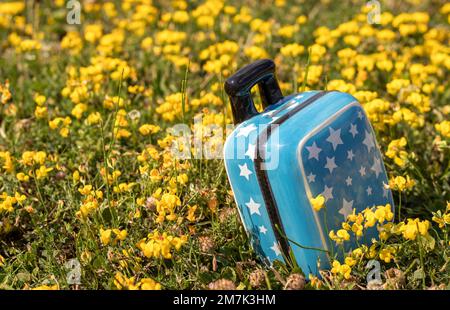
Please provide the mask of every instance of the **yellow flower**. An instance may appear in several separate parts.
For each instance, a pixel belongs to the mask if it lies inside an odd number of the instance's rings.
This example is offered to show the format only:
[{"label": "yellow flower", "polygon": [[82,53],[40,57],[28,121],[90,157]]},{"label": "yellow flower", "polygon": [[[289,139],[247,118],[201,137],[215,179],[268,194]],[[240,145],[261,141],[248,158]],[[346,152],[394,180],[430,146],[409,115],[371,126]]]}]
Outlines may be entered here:
[{"label": "yellow flower", "polygon": [[415,219],[408,219],[406,225],[405,223],[401,223],[397,226],[399,226],[399,231],[403,236],[405,239],[410,240],[415,240],[418,235],[420,235],[424,236],[428,234],[428,230],[430,227],[430,221],[426,220],[421,221],[421,220],[417,218]]},{"label": "yellow flower", "polygon": [[54,169],[52,168],[48,168],[44,165],[41,165],[38,170],[35,171],[36,175],[36,178],[39,179],[45,178],[48,174],[48,172],[52,171]]},{"label": "yellow flower", "polygon": [[145,125],[140,126],[139,131],[141,134],[145,136],[150,134],[154,134],[160,131],[160,127],[155,125],[147,124],[143,124]]},{"label": "yellow flower", "polygon": [[297,43],[291,43],[293,44],[288,44],[284,46],[280,49],[280,53],[284,56],[287,57],[291,57],[295,58],[296,57],[304,52],[304,46]]},{"label": "yellow flower", "polygon": [[331,272],[334,274],[338,274],[340,272],[340,268],[341,266],[340,262],[336,260],[335,259],[332,263],[332,267]]},{"label": "yellow flower", "polygon": [[183,173],[183,174],[178,175],[176,179],[179,184],[181,185],[185,185],[188,181],[189,178],[188,178],[187,174]]},{"label": "yellow flower", "polygon": [[394,159],[394,161],[398,166],[402,167],[405,165],[408,154],[407,153],[404,149],[407,144],[407,142],[406,138],[402,137],[402,138],[394,140],[391,141],[388,146],[388,150],[385,153],[387,157]]},{"label": "yellow flower", "polygon": [[394,215],[391,208],[390,204],[385,205],[387,206],[377,206],[374,215],[376,219],[377,219],[380,224],[386,221],[390,221],[392,220]]},{"label": "yellow flower", "polygon": [[365,222],[364,227],[367,228],[372,227],[376,224],[377,220],[377,219],[373,210],[369,209],[365,209],[363,212],[365,220]]},{"label": "yellow flower", "polygon": [[296,22],[296,23],[301,25],[306,23],[307,21],[307,17],[305,15],[301,15],[297,17]]},{"label": "yellow flower", "polygon": [[142,252],[145,257],[149,258],[153,257],[157,258],[162,257],[166,259],[172,259],[172,250],[175,249],[176,251],[180,250],[181,246],[187,242],[187,237],[185,236],[177,237],[170,235],[165,232],[162,234],[155,230],[153,233],[149,234],[147,238],[143,239],[139,242],[137,246]]},{"label": "yellow flower", "polygon": [[80,174],[78,170],[75,170],[72,175],[72,178],[74,182],[78,182],[80,179]]},{"label": "yellow flower", "polygon": [[116,241],[121,241],[125,240],[127,236],[127,232],[126,230],[114,229],[113,230],[114,234],[116,235],[115,240]]},{"label": "yellow flower", "polygon": [[16,192],[14,197],[15,197],[16,202],[20,204],[24,201],[26,200],[26,196],[17,192]]},{"label": "yellow flower", "polygon": [[342,239],[342,240],[347,241],[350,239],[350,236],[348,232],[344,229],[341,229],[337,231],[337,236]]},{"label": "yellow flower", "polygon": [[355,265],[356,264],[356,260],[353,258],[349,256],[345,258],[345,264],[346,264],[351,267]]},{"label": "yellow flower", "polygon": [[20,172],[16,174],[16,177],[19,181],[24,182],[28,182],[29,180],[29,176],[22,172]]},{"label": "yellow flower", "polygon": [[320,195],[319,194],[316,198],[312,198],[311,197],[310,202],[314,210],[317,211],[321,210],[325,205],[325,200],[324,196]]},{"label": "yellow flower", "polygon": [[0,267],[4,267],[6,262],[5,258],[1,255],[0,256]]},{"label": "yellow flower", "polygon": [[345,279],[349,279],[351,275],[351,268],[349,265],[345,264],[341,264],[339,261],[335,260],[334,260],[332,264],[332,267],[331,272],[336,275],[340,275],[344,277]]},{"label": "yellow flower", "polygon": [[86,25],[84,31],[84,36],[85,40],[91,43],[94,43],[99,40],[102,36],[103,26],[100,24],[92,24],[90,25]]},{"label": "yellow flower", "polygon": [[350,238],[350,236],[346,229],[339,229],[335,234],[334,230],[331,230],[329,233],[329,238],[336,242],[336,244],[341,244],[345,241],[348,241]]},{"label": "yellow flower", "polygon": [[138,290],[140,285],[135,283],[135,277],[132,277],[128,278],[121,273],[122,272],[117,272],[114,277],[114,284],[118,290]]},{"label": "yellow flower", "polygon": [[121,183],[117,186],[114,186],[113,191],[116,193],[130,192],[136,184],[137,183],[132,182],[130,183]]},{"label": "yellow flower", "polygon": [[395,250],[395,249],[391,247],[387,247],[383,249],[382,249],[379,254],[379,258],[385,262],[386,263],[390,263],[393,258],[394,258]]},{"label": "yellow flower", "polygon": [[14,2],[10,2],[2,3],[0,5],[0,15],[8,15],[12,16],[18,14],[24,10],[25,8],[25,3],[24,3],[20,1],[12,1]]},{"label": "yellow flower", "polygon": [[47,107],[44,106],[40,107],[42,106],[37,106],[35,109],[35,113],[34,113],[36,117],[36,118],[41,119],[46,117],[47,115]]},{"label": "yellow flower", "polygon": [[36,94],[34,98],[35,103],[39,106],[41,106],[45,103],[46,99],[46,97],[42,95],[38,94]]},{"label": "yellow flower", "polygon": [[251,47],[246,47],[244,50],[244,54],[251,59],[255,60],[258,59],[266,58],[268,57],[267,53],[263,48],[256,46],[249,46]]},{"label": "yellow flower", "polygon": [[71,113],[75,118],[79,120],[82,116],[83,114],[87,109],[87,105],[82,103],[77,103],[73,109],[72,109]]},{"label": "yellow flower", "polygon": [[38,286],[34,288],[31,289],[33,290],[59,290],[59,285],[57,284],[53,284],[55,285],[44,285]]},{"label": "yellow flower", "polygon": [[42,47],[41,43],[39,41],[31,39],[26,39],[22,41],[21,41],[19,45],[16,49],[19,52],[25,53],[28,52],[39,51]]},{"label": "yellow flower", "polygon": [[443,121],[443,122],[436,124],[435,125],[436,130],[442,135],[447,138],[450,138],[450,121]]},{"label": "yellow flower", "polygon": [[104,244],[104,246],[109,244],[111,240],[111,234],[112,230],[111,229],[107,229],[105,230],[101,228],[100,229],[100,239],[103,246]]},{"label": "yellow flower", "polygon": [[410,179],[410,178],[408,175],[406,178],[402,176],[398,176],[396,177],[392,177],[389,181],[389,185],[391,189],[402,191],[409,190],[415,185],[415,181]]},{"label": "yellow flower", "polygon": [[197,205],[193,205],[195,206],[188,206],[188,215],[186,217],[190,222],[194,222],[196,220],[195,213],[195,212],[197,209],[198,208]]},{"label": "yellow flower", "polygon": [[278,35],[285,38],[292,38],[297,29],[297,26],[295,25],[289,25],[281,27],[278,31]]},{"label": "yellow flower", "polygon": [[176,218],[175,212],[175,208],[181,205],[181,202],[178,196],[169,193],[165,193],[157,203],[157,207],[158,217],[156,221],[159,223],[164,221],[164,219],[171,221],[175,220]]},{"label": "yellow flower", "polygon": [[87,195],[91,194],[92,190],[92,185],[84,185],[83,187],[78,189],[79,193],[86,196]]},{"label": "yellow flower", "polygon": [[139,283],[141,290],[161,290],[161,284],[150,278],[142,278]]}]

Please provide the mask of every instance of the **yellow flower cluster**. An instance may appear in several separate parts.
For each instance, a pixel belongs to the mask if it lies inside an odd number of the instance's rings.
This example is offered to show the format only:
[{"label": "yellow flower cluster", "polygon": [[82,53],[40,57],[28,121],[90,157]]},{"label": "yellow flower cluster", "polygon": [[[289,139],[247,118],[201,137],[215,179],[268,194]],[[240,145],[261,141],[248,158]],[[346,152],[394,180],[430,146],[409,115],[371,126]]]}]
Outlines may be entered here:
[{"label": "yellow flower cluster", "polygon": [[169,193],[165,193],[157,203],[156,206],[158,214],[158,217],[156,218],[156,222],[160,223],[167,219],[167,220],[172,221],[176,220],[177,216],[175,212],[177,207],[181,206],[181,202],[178,196]]},{"label": "yellow flower cluster", "polygon": [[436,124],[435,125],[436,130],[443,136],[447,138],[450,138],[450,121],[443,121],[443,122]]},{"label": "yellow flower cluster", "polygon": [[88,216],[97,210],[99,206],[99,201],[103,200],[103,191],[99,190],[94,191],[92,185],[86,185],[78,189],[79,193],[84,196],[80,208],[76,213],[77,218],[82,220],[86,220]]},{"label": "yellow flower cluster", "polygon": [[155,230],[137,244],[137,247],[141,250],[143,255],[148,258],[158,258],[171,259],[173,255],[173,251],[179,251],[182,246],[187,242],[187,236],[183,235],[179,237],[172,236],[165,232],[161,233]]},{"label": "yellow flower cluster", "polygon": [[350,231],[354,234],[356,238],[362,237],[364,233],[364,229],[367,229],[376,225],[377,223],[381,225],[386,222],[389,222],[393,220],[394,214],[392,210],[392,206],[389,204],[387,204],[383,206],[383,205],[370,208],[367,208],[360,213],[356,214],[354,209],[352,214],[347,217],[346,221],[342,223],[342,228],[336,231],[332,230],[328,233],[331,240],[335,241],[337,244],[341,244],[345,242],[350,240]]},{"label": "yellow flower cluster", "polygon": [[[182,93],[177,93],[166,96],[163,102],[156,108],[156,112],[161,115],[162,118],[167,121],[173,121],[180,116],[181,116],[183,106],[182,105],[182,101],[183,97]],[[186,106],[185,107],[187,111],[188,109],[187,98],[184,98],[186,102]]]},{"label": "yellow flower cluster", "polygon": [[0,151],[0,160],[1,158],[0,164],[2,164],[2,166],[0,166],[0,168],[4,169],[7,172],[13,172],[14,168],[13,162],[13,158],[9,152]]},{"label": "yellow flower cluster", "polygon": [[[106,246],[110,244],[114,245],[118,243],[117,242],[125,240],[127,236],[127,232],[126,230],[114,229],[106,229],[100,228],[100,238],[102,245]],[[112,233],[114,236],[113,240],[112,238]]]},{"label": "yellow flower cluster", "polygon": [[423,221],[417,218],[415,219],[407,219],[406,223],[403,222],[397,225],[397,229],[398,233],[401,233],[404,238],[408,240],[415,240],[418,235],[420,235],[424,236],[428,234],[428,231],[430,227],[430,222],[427,220],[423,220]]},{"label": "yellow flower cluster", "polygon": [[17,192],[16,192],[14,196],[9,196],[7,193],[3,192],[0,196],[1,201],[0,202],[0,213],[5,212],[12,212],[14,209],[14,205],[19,204],[17,205],[22,205],[22,203],[26,200],[26,196]]},{"label": "yellow flower cluster", "polygon": [[68,117],[63,118],[61,117],[53,118],[55,119],[49,121],[49,125],[50,129],[54,130],[59,129],[59,133],[62,137],[66,138],[69,134],[69,127],[72,122],[71,118],[67,116]]},{"label": "yellow flower cluster", "polygon": [[206,61],[203,67],[204,70],[209,73],[215,73],[217,74],[222,73],[225,77],[232,73],[231,72],[237,65],[234,59],[235,56],[239,50],[239,45],[235,42],[226,40],[209,46],[208,48],[201,51],[199,57],[202,60]]},{"label": "yellow flower cluster", "polygon": [[392,159],[394,159],[395,164],[396,164],[401,167],[403,167],[406,163],[407,158],[408,154],[404,149],[407,144],[407,139],[403,137],[399,139],[395,139],[390,142],[388,146],[388,150],[385,152],[386,156]]},{"label": "yellow flower cluster", "polygon": [[325,199],[323,195],[318,195],[317,197],[313,198],[310,199],[310,202],[314,210],[317,211],[321,210],[324,206],[325,208]]},{"label": "yellow flower cluster", "polygon": [[114,284],[118,290],[161,290],[162,287],[161,284],[150,278],[144,278],[140,280],[137,283],[135,277],[131,277],[129,278],[122,274],[121,272],[117,272],[114,277]]},{"label": "yellow flower cluster", "polygon": [[440,228],[442,228],[448,225],[450,225],[450,202],[447,202],[447,205],[445,211],[443,212],[440,210],[434,213],[433,216],[432,220],[439,225]]},{"label": "yellow flower cluster", "polygon": [[402,176],[400,176],[392,177],[389,181],[389,186],[391,189],[401,191],[401,192],[406,191],[411,189],[415,186],[416,182],[407,175],[406,178]]}]

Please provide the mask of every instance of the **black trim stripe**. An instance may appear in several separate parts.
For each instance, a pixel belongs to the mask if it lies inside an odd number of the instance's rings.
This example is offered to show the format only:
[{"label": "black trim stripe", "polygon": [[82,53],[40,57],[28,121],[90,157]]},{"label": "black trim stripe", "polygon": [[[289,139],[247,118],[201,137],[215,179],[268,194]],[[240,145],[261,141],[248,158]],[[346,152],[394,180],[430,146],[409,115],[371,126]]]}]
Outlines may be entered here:
[{"label": "black trim stripe", "polygon": [[272,189],[268,178],[267,171],[263,166],[265,163],[265,152],[264,148],[272,133],[272,125],[279,125],[304,108],[327,94],[330,91],[321,91],[306,100],[302,103],[268,125],[257,137],[257,148],[255,162],[256,175],[260,186],[271,223],[276,238],[281,247],[281,250],[285,257],[289,257],[290,248],[288,240],[282,236],[286,235],[285,230],[282,224],[281,219]]}]

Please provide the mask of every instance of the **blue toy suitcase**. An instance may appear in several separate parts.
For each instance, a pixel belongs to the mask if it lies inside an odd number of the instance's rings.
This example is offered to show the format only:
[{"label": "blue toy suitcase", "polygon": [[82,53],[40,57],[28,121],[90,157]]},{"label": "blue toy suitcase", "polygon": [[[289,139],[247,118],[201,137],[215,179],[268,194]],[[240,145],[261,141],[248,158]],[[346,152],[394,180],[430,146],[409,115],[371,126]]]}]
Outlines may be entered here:
[{"label": "blue toy suitcase", "polygon": [[[226,140],[224,154],[226,170],[242,220],[254,248],[262,260],[268,263],[278,260],[285,262],[288,257],[293,257],[305,274],[319,275],[319,269],[329,269],[331,254],[339,249],[328,237],[329,230],[339,230],[346,217],[354,211],[359,212],[369,207],[388,204],[393,205],[392,192],[385,186],[388,182],[381,154],[377,146],[373,130],[362,107],[352,95],[335,91],[310,91],[283,97],[275,75],[275,65],[272,60],[263,59],[255,62],[239,70],[225,82],[225,90],[230,98],[233,115],[236,127]],[[258,113],[254,105],[250,90],[254,85],[258,85],[264,112]],[[326,210],[314,211],[309,200],[320,194],[326,198]],[[357,242],[369,244],[371,239],[376,236],[376,229],[372,228],[365,233],[364,239]],[[346,251],[357,246],[353,238],[344,244]]]}]

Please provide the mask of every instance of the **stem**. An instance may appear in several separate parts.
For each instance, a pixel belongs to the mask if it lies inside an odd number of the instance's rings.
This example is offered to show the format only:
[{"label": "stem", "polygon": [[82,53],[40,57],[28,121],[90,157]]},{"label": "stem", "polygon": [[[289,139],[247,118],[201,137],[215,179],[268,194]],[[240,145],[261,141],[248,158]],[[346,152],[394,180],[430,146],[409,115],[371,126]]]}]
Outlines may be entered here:
[{"label": "stem", "polygon": [[289,238],[285,235],[283,233],[279,227],[277,225],[276,227],[280,234],[281,235],[285,238],[290,242],[291,242],[297,246],[303,249],[312,250],[320,251],[329,254],[329,251],[319,248],[306,246],[302,245],[295,241]]},{"label": "stem", "polygon": [[421,240],[421,237],[418,224],[416,222],[417,231],[418,233],[417,240],[419,248],[419,253],[421,269],[423,274],[422,281],[422,287],[424,290],[426,286],[425,279],[425,269],[423,253],[423,248]]},{"label": "stem", "polygon": [[[327,218],[327,209],[325,205],[324,211],[325,215],[324,216],[324,222],[327,238],[329,237],[329,230]],[[328,241],[327,244],[331,250],[331,252],[330,254],[332,258],[334,255],[334,251],[333,244],[328,244]]]},{"label": "stem", "polygon": [[311,47],[309,50],[307,61],[305,73],[302,85],[302,89],[301,92],[303,92],[305,91],[308,75],[308,74],[310,63]]},{"label": "stem", "polygon": [[402,198],[402,194],[400,190],[399,192],[399,199],[398,214],[398,220],[400,223],[401,219],[401,210]]},{"label": "stem", "polygon": [[110,195],[110,191],[108,175],[109,176],[108,170],[107,157],[105,146],[105,142],[103,126],[103,122],[102,122],[100,127],[101,133],[101,138],[103,157],[103,167],[105,171],[105,177],[106,181],[105,183],[107,192],[107,196],[108,206],[111,210]]},{"label": "stem", "polygon": [[182,114],[183,124],[186,124],[186,100],[187,84],[188,76],[190,61],[188,61],[188,64],[186,68],[184,78],[182,81],[181,85],[182,103]]},{"label": "stem", "polygon": [[39,183],[35,175],[35,173],[33,173],[33,177],[37,191],[39,198],[39,200],[43,208],[46,209],[42,195],[40,189]]}]

